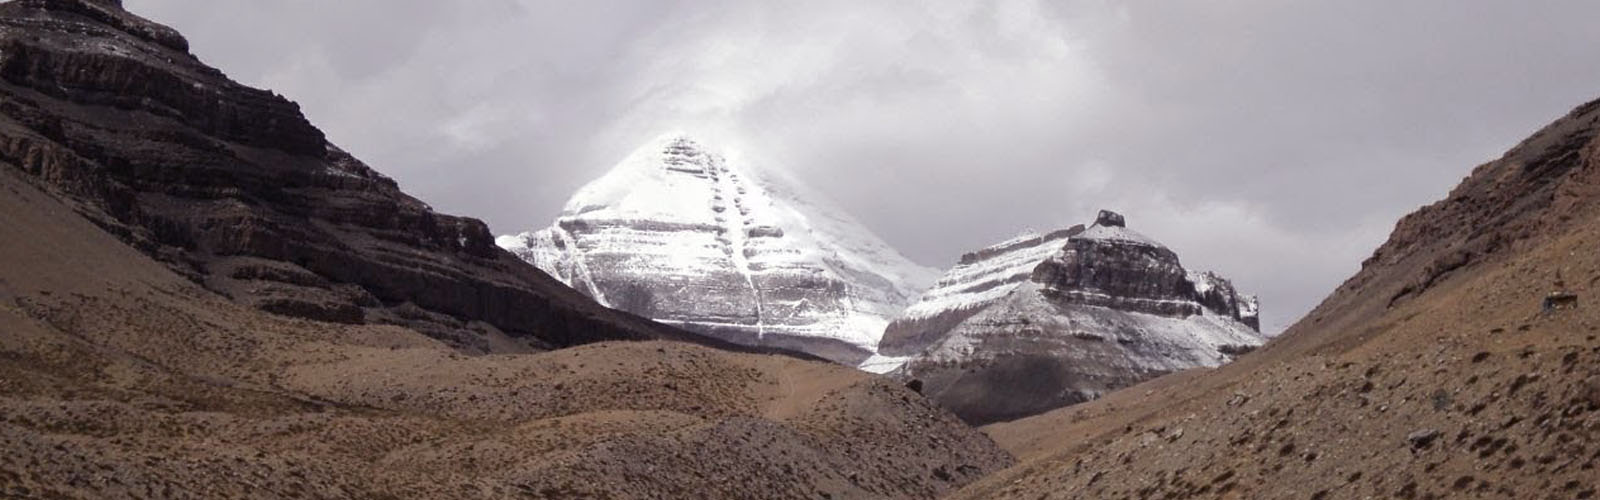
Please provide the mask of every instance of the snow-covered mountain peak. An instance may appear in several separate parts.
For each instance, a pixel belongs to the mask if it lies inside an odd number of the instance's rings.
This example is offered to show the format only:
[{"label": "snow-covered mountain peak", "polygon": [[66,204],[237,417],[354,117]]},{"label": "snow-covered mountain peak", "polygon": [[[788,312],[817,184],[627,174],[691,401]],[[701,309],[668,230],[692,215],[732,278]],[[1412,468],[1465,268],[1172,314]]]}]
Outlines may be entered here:
[{"label": "snow-covered mountain peak", "polygon": [[699,218],[707,208],[701,202],[711,186],[706,183],[726,162],[721,156],[711,153],[699,142],[685,135],[669,134],[652,141],[634,151],[600,178],[581,188],[568,202],[563,211],[563,217],[575,216],[599,210],[610,210],[616,215],[666,219]]},{"label": "snow-covered mountain peak", "polygon": [[783,173],[755,167],[703,141],[675,132],[649,142],[574,195],[551,228],[500,239],[501,245],[607,305],[743,343],[789,347],[852,363],[874,352],[885,325],[937,277],[938,272],[910,262],[853,219]]},{"label": "snow-covered mountain peak", "polygon": [[1217,274],[1185,270],[1174,251],[1127,227],[1125,218],[1114,212],[1102,211],[1092,227],[1077,226],[1032,239],[1014,239],[969,253],[886,330],[878,355],[862,369],[897,372],[923,381],[925,391],[970,422],[979,424],[1017,418],[1067,404],[1074,404],[1163,373],[1202,366],[1217,366],[1265,341],[1258,331],[1256,298],[1240,294],[1230,282]]}]

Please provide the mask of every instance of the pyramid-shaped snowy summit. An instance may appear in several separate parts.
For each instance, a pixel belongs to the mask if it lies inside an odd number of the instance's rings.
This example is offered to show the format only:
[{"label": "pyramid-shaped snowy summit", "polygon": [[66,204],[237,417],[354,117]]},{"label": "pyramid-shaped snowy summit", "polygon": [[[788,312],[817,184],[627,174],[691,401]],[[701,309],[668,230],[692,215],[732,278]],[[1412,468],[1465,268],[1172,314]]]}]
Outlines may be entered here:
[{"label": "pyramid-shaped snowy summit", "polygon": [[675,133],[651,142],[575,194],[551,227],[499,239],[500,245],[605,305],[742,344],[790,348],[851,365],[873,355],[885,326],[937,278],[937,271],[913,264],[856,222],[781,174],[731,160],[701,142]]}]

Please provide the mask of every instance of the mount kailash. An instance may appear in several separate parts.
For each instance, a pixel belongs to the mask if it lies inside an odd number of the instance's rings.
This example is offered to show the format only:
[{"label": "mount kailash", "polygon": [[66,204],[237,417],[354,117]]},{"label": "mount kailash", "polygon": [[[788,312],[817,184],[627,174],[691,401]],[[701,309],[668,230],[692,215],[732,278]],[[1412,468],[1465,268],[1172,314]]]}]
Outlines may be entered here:
[{"label": "mount kailash", "polygon": [[873,355],[885,327],[937,277],[937,271],[914,264],[842,212],[820,202],[797,183],[777,172],[756,168],[693,139],[675,133],[653,141],[632,154],[599,179],[578,190],[551,227],[497,239],[503,247],[605,305],[737,343],[793,349],[853,366]]}]

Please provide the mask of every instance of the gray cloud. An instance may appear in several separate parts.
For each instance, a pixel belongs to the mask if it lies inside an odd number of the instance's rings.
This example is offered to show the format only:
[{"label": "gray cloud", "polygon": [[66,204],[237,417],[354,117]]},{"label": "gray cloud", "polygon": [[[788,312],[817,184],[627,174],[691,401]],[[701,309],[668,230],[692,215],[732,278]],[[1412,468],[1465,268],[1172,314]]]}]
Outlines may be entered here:
[{"label": "gray cloud", "polygon": [[502,233],[548,224],[567,196],[645,139],[664,130],[683,129],[720,139],[767,163],[781,165],[831,197],[916,261],[943,268],[960,253],[1010,236],[1025,227],[1051,228],[1087,221],[1100,206],[1124,210],[1135,228],[1171,244],[1191,267],[1216,269],[1264,296],[1268,327],[1285,327],[1351,273],[1403,214],[1442,195],[1462,176],[1571,107],[1600,94],[1598,3],[1587,0],[1443,0],[1314,2],[1270,0],[858,2],[635,1],[229,0],[126,0],[131,10],[184,31],[200,57],[245,82],[296,98],[330,137],[444,211],[482,217]]}]

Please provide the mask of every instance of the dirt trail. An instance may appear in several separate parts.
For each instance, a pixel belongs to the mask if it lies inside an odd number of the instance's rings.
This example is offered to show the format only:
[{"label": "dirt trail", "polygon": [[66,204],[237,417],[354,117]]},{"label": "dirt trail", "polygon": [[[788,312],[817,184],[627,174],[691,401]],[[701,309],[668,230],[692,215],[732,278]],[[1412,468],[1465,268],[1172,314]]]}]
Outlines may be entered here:
[{"label": "dirt trail", "polygon": [[746,364],[752,369],[760,371],[767,382],[758,393],[762,415],[766,418],[777,421],[793,419],[813,407],[828,395],[868,380],[871,375],[855,370],[836,370],[824,365],[796,360],[772,358]]}]

